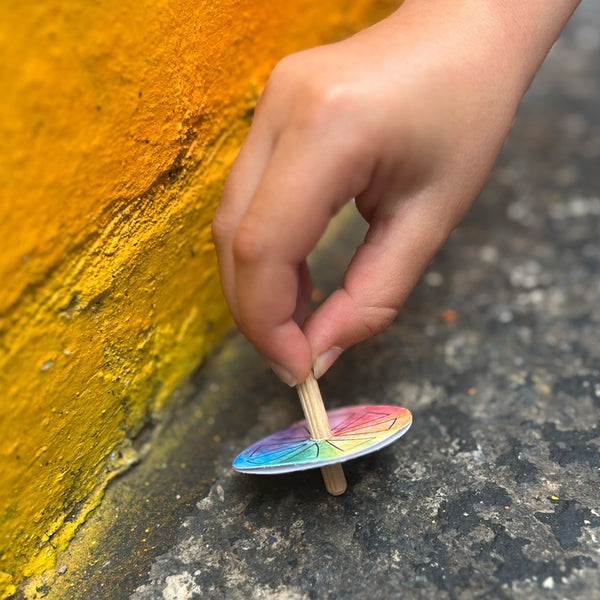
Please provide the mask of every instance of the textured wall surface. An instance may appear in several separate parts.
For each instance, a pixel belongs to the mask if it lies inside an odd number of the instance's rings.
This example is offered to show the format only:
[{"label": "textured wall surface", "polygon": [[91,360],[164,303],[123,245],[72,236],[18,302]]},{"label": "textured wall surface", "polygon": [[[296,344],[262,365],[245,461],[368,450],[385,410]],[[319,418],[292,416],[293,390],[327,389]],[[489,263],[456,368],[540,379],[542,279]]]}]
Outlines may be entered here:
[{"label": "textured wall surface", "polygon": [[138,458],[141,435],[171,403],[173,389],[202,359],[229,321],[220,293],[209,225],[226,173],[246,130],[259,93],[274,62],[291,51],[343,37],[390,12],[396,3],[365,0],[292,0],[288,2],[153,0],[131,3],[103,0],[94,3],[51,0],[41,3],[7,0],[0,10],[0,90],[0,283],[0,465],[0,597],[10,593],[15,583],[50,566],[90,509],[96,505],[108,480]]}]

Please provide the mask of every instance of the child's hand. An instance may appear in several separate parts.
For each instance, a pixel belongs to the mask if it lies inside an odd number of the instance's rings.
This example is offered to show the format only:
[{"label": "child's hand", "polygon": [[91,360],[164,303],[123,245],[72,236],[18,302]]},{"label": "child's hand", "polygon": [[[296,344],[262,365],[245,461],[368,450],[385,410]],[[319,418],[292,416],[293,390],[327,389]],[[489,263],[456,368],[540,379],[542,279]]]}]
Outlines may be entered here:
[{"label": "child's hand", "polygon": [[[550,4],[545,0],[408,0],[393,16],[345,41],[291,55],[276,65],[258,104],[251,129],[229,175],[213,226],[224,292],[238,326],[259,351],[271,361],[277,374],[289,384],[304,380],[313,366],[319,377],[345,348],[381,331],[391,323],[418,278],[482,188],[503,143],[522,94],[577,2],[573,0]],[[309,317],[311,281],[305,262],[333,215],[352,198],[371,227],[345,274],[344,284]]]}]

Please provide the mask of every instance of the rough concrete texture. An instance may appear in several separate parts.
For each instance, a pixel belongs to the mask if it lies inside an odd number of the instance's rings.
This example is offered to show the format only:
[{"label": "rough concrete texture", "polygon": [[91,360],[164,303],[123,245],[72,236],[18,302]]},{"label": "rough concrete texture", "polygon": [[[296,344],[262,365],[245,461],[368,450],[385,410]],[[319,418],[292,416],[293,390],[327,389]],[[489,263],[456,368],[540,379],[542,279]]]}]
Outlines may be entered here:
[{"label": "rough concrete texture", "polygon": [[[504,598],[587,599],[600,597],[600,335],[600,108],[600,5],[593,0],[584,3],[553,51],[522,106],[508,142],[490,182],[477,204],[433,263],[395,323],[385,333],[346,352],[321,383],[327,407],[368,402],[401,404],[413,411],[414,425],[404,438],[379,453],[346,464],[349,492],[337,498],[326,495],[318,472],[262,477],[237,474],[229,467],[237,452],[256,440],[300,417],[295,393],[276,382],[266,366],[239,336],[233,336],[195,380],[195,399],[184,410],[175,433],[179,440],[167,457],[157,454],[113,487],[105,505],[130,476],[151,483],[120,508],[121,518],[104,533],[116,545],[112,556],[89,550],[86,565],[73,566],[29,597],[92,598],[127,598],[131,600],[373,598]],[[318,263],[324,292],[338,284],[335,279],[362,227],[356,222],[352,233],[348,227]]]}]

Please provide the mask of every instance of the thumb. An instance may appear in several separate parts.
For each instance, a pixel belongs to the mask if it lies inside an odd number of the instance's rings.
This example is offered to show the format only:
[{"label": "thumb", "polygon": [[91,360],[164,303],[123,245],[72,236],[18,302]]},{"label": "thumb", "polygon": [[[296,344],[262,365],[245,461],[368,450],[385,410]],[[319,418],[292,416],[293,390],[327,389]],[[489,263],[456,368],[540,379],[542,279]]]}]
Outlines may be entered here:
[{"label": "thumb", "polygon": [[411,202],[411,210],[396,210],[397,214],[386,219],[373,221],[362,245],[358,248],[345,273],[343,287],[333,292],[305,323],[303,329],[311,347],[315,377],[321,377],[345,349],[384,330],[393,322],[400,308],[435,254],[445,241],[451,229],[447,219],[441,218],[432,210]]}]

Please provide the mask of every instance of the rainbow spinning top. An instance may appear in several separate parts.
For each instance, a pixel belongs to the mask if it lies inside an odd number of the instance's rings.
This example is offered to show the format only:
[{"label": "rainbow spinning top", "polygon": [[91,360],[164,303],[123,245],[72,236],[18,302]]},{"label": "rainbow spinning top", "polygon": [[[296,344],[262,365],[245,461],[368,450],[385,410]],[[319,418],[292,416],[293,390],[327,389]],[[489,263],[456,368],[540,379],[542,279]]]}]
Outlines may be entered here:
[{"label": "rainbow spinning top", "polygon": [[238,455],[233,463],[234,469],[243,473],[266,474],[278,474],[321,467],[328,491],[336,496],[346,490],[345,478],[340,463],[378,450],[392,443],[406,433],[412,424],[412,415],[406,408],[387,405],[362,405],[339,408],[325,412],[316,381],[312,376],[298,388],[306,419],[295,423],[254,443]]},{"label": "rainbow spinning top", "polygon": [[331,436],[324,439],[313,439],[305,420],[297,422],[276,433],[272,434],[253,444],[237,456],[233,463],[233,467],[240,472],[262,474],[279,474],[329,465],[359,457],[379,449],[393,442],[406,433],[412,422],[411,414],[407,409],[395,406],[375,405],[361,405],[340,408],[328,411],[327,415],[331,430]]}]

